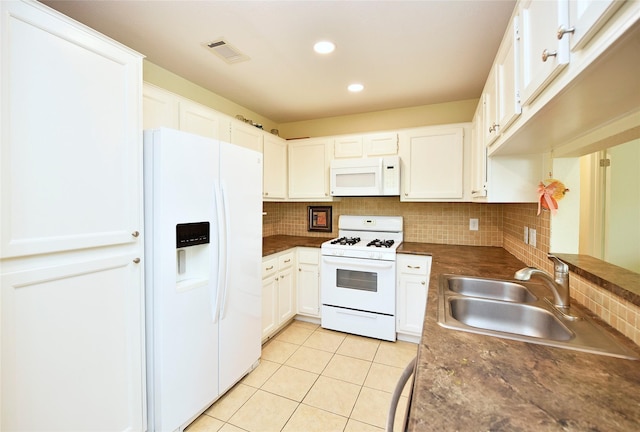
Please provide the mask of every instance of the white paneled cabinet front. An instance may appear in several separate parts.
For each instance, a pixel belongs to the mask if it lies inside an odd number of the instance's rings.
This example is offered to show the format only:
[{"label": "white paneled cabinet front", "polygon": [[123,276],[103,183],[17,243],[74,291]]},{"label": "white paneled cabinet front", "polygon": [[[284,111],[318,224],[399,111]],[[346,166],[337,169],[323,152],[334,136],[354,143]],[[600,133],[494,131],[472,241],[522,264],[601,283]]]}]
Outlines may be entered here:
[{"label": "white paneled cabinet front", "polygon": [[298,314],[319,318],[320,316],[320,293],[319,278],[320,248],[297,247],[297,261],[298,269],[297,282]]},{"label": "white paneled cabinet front", "polygon": [[262,337],[263,341],[280,329],[287,321],[294,317],[296,310],[296,286],[294,278],[295,251],[293,249],[283,252],[267,256],[263,258],[262,269],[263,281],[262,304]]},{"label": "white paneled cabinet front", "polygon": [[520,40],[521,50],[522,103],[526,105],[532,102],[569,62],[569,39],[565,37],[558,40],[558,27],[568,28],[569,24],[568,8],[568,0],[525,0],[520,4],[521,30]]},{"label": "white paneled cabinet front", "polygon": [[265,135],[263,130],[251,125],[235,119],[231,119],[230,142],[234,144],[254,150],[259,152],[263,152],[263,135]]},{"label": "white paneled cabinet front", "polygon": [[396,317],[397,321],[396,330],[398,334],[398,339],[416,341],[421,337],[428,293],[431,263],[431,256],[421,255],[397,254],[397,283],[396,302],[397,306]]},{"label": "white paneled cabinet front", "polygon": [[264,164],[263,183],[263,200],[283,200],[287,198],[287,142],[283,138],[270,134],[265,134],[263,145]]},{"label": "white paneled cabinet front", "polygon": [[0,147],[2,198],[0,206],[1,222],[1,388],[0,430],[144,430],[144,355],[143,272],[141,88],[142,56],[37,2],[0,2],[2,120],[2,139]]},{"label": "white paneled cabinet front", "polygon": [[293,141],[289,143],[288,153],[289,159],[289,199],[327,201],[333,200],[329,193],[330,186],[329,181],[329,171],[330,161],[333,153],[332,148],[333,141],[329,138],[313,138]]},{"label": "white paneled cabinet front", "polygon": [[561,37],[570,38],[571,51],[576,51],[584,47],[591,39],[602,27],[613,14],[624,4],[626,0],[569,0],[569,22],[570,26],[563,29]]},{"label": "white paneled cabinet front", "polygon": [[401,201],[450,200],[461,200],[464,196],[464,129],[460,127],[427,127],[402,131],[400,135],[400,155],[402,163],[402,182]]}]

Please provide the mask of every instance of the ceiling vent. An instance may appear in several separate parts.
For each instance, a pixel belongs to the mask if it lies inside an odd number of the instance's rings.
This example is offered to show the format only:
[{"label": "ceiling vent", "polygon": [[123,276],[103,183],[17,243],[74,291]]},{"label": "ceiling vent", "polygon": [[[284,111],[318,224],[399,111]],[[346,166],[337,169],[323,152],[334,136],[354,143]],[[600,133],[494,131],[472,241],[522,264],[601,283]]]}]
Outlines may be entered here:
[{"label": "ceiling vent", "polygon": [[217,39],[206,44],[210,51],[222,59],[226,62],[232,64],[248,60],[251,58],[241,52],[236,48],[227,42],[223,39]]}]

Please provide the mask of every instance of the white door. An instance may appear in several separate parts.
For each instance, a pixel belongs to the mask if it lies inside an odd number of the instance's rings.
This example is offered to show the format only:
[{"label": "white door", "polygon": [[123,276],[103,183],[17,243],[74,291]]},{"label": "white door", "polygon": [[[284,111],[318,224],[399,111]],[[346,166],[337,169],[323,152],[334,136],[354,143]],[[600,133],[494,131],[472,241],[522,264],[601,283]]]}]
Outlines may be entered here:
[{"label": "white door", "polygon": [[0,2],[2,51],[1,174],[2,193],[0,254],[2,258],[1,321],[1,374],[2,390],[0,430],[142,430],[144,425],[143,270],[142,215],[141,56],[36,2]]}]

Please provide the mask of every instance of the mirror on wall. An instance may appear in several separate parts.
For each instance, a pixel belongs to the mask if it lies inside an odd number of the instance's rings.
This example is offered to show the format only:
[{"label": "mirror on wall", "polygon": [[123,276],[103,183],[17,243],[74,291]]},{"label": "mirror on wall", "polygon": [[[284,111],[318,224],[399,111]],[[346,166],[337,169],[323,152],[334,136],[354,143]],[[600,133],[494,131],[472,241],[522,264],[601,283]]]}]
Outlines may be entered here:
[{"label": "mirror on wall", "polygon": [[589,255],[640,274],[640,138],[619,145],[581,157],[580,162],[580,218],[579,253]]}]

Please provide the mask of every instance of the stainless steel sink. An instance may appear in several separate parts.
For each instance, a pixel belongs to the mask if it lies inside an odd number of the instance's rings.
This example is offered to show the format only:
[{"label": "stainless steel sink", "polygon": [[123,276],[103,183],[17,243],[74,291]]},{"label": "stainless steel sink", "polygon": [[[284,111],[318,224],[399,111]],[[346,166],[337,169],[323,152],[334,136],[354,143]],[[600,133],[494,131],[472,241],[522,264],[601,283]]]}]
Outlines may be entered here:
[{"label": "stainless steel sink", "polygon": [[511,303],[475,298],[450,298],[449,303],[449,312],[453,318],[462,323],[472,327],[501,332],[512,333],[525,336],[561,341],[568,341],[573,337],[573,333],[552,313],[541,308],[525,304]]},{"label": "stainless steel sink", "polygon": [[556,309],[546,297],[552,293],[546,286],[536,283],[521,283],[503,280],[452,275],[441,275],[438,288],[438,323],[443,327],[456,330],[562,348],[635,360],[640,359],[638,354],[617,341],[601,326],[576,307],[571,307],[571,317]]},{"label": "stainless steel sink", "polygon": [[514,302],[534,302],[539,299],[534,295],[524,286],[518,283],[507,281],[475,277],[461,276],[453,276],[447,277],[448,289],[461,295]]}]

